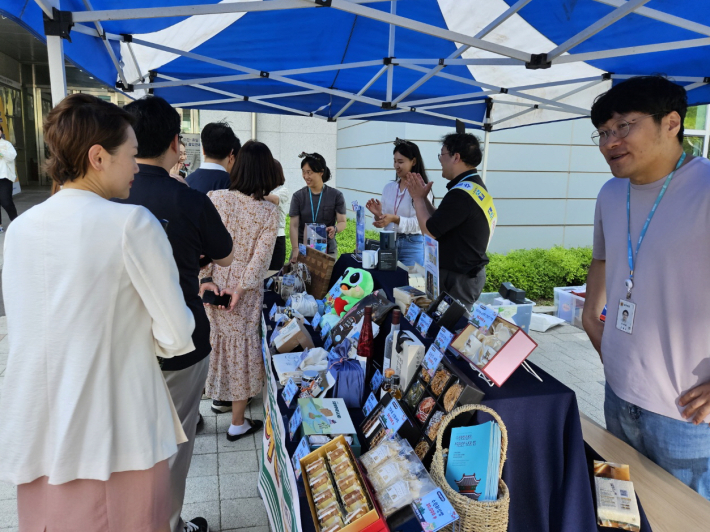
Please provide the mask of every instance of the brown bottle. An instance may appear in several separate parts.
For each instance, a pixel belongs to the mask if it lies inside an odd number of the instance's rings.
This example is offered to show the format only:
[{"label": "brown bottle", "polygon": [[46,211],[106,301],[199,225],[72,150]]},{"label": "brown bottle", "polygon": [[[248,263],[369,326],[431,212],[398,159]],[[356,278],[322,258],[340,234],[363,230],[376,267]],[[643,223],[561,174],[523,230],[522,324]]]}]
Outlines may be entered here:
[{"label": "brown bottle", "polygon": [[400,400],[402,399],[402,391],[400,387],[400,376],[394,375],[392,378],[392,384],[389,392],[395,399]]}]

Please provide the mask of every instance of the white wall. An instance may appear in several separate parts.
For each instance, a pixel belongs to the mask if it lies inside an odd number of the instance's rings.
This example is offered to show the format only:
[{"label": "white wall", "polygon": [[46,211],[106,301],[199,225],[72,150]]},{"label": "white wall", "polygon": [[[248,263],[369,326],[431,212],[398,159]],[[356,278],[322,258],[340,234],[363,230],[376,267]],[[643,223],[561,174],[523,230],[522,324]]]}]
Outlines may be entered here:
[{"label": "white wall", "polygon": [[[489,250],[502,253],[515,249],[562,245],[567,247],[591,245],[595,199],[603,183],[611,177],[606,163],[590,140],[591,122],[584,119],[501,131],[491,133],[486,185],[494,198],[498,212],[498,224]],[[419,145],[429,177],[435,182],[434,191],[436,197],[441,198],[446,191],[437,157],[440,150],[440,138],[453,128],[398,123],[338,121],[338,162],[339,186],[349,203],[356,198],[361,204],[370,197],[379,197],[386,182],[395,178],[392,163],[393,140],[398,137],[414,141]],[[478,136],[483,140],[483,132],[477,132]]]},{"label": "white wall", "polygon": [[[323,155],[333,175],[330,185],[335,186],[338,179],[337,162],[337,124],[307,117],[266,114],[257,114],[257,140],[266,144],[270,149],[274,157],[279,160],[284,169],[288,189],[292,193],[306,185],[301,176],[299,153],[303,151],[310,153],[317,152]],[[219,111],[210,111],[200,110],[200,130],[209,122],[227,121],[243,144],[251,138],[251,113]]]}]

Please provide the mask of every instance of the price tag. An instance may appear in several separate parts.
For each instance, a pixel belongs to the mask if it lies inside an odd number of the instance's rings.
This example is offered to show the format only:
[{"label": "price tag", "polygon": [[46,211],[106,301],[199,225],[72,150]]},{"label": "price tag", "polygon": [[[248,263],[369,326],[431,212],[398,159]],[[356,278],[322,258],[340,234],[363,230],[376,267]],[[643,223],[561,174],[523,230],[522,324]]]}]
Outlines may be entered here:
[{"label": "price tag", "polygon": [[324,345],[324,349],[327,351],[329,351],[332,346],[333,342],[333,341],[332,337],[329,336]]},{"label": "price tag", "polygon": [[424,337],[426,337],[429,329],[433,321],[431,317],[427,313],[422,313],[417,324],[416,328],[420,333]]},{"label": "price tag", "polygon": [[298,429],[302,422],[302,416],[300,406],[298,406],[295,411],[289,423],[289,430],[290,440],[293,441]]},{"label": "price tag", "polygon": [[282,396],[285,403],[287,407],[289,407],[295,395],[299,389],[295,384],[292,378],[289,379],[284,388],[282,392]]},{"label": "price tag", "polygon": [[321,332],[321,338],[323,339],[329,333],[331,329],[331,325],[327,323],[322,327]]},{"label": "price tag", "polygon": [[483,328],[487,329],[491,326],[498,315],[497,311],[490,307],[480,304],[474,304],[470,320],[473,325],[479,328],[483,327]]},{"label": "price tag", "polygon": [[445,352],[453,339],[454,335],[444,327],[441,327],[437,336],[434,343],[442,353]]},{"label": "price tag", "polygon": [[320,313],[316,313],[314,317],[313,317],[311,321],[311,325],[314,330],[316,330],[319,325],[321,321],[322,317]]},{"label": "price tag", "polygon": [[370,393],[366,402],[363,408],[363,412],[366,418],[369,415],[378,403],[378,402],[373,393]]},{"label": "price tag", "polygon": [[292,462],[294,469],[296,479],[297,481],[301,474],[301,467],[300,460],[311,452],[308,443],[307,439],[304,435],[296,449],[292,458]]},{"label": "price tag", "polygon": [[383,377],[382,373],[378,370],[376,370],[371,381],[371,386],[372,392],[377,393],[383,381]]},{"label": "price tag", "polygon": [[382,423],[386,428],[389,435],[396,433],[407,418],[404,412],[396,399],[392,399],[388,405],[384,407],[380,419]]},{"label": "price tag", "polygon": [[266,287],[267,290],[270,289],[273,284],[274,280],[274,278],[272,277],[270,278],[269,278],[267,282]]},{"label": "price tag", "polygon": [[299,244],[299,253],[304,256],[308,254],[307,253],[306,246],[303,244]]},{"label": "price tag", "polygon": [[440,488],[437,488],[423,497],[414,500],[411,505],[412,508],[419,521],[423,531],[428,532],[434,532],[458,520],[459,516]]},{"label": "price tag", "polygon": [[422,365],[433,379],[436,371],[443,357],[443,354],[433,343],[428,350],[422,362]]},{"label": "price tag", "polygon": [[418,306],[412,303],[409,307],[405,316],[411,325],[414,326],[419,315],[421,310]]},{"label": "price tag", "polygon": [[276,313],[277,311],[277,307],[276,303],[274,303],[270,311],[269,316],[270,321],[273,321]]}]

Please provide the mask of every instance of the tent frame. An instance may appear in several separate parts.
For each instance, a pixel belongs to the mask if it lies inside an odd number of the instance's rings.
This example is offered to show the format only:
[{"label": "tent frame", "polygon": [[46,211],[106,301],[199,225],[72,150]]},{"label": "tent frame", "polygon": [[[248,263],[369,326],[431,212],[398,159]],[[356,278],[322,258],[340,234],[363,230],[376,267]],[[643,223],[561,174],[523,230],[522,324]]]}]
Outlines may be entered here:
[{"label": "tent frame", "polygon": [[[150,91],[156,88],[188,86],[204,91],[206,99],[175,104],[184,108],[247,101],[282,112],[328,120],[378,118],[405,112],[413,112],[453,121],[458,120],[489,132],[496,126],[538,109],[546,109],[568,114],[569,118],[588,116],[590,110],[563,103],[564,98],[606,81],[631,77],[623,74],[612,74],[516,87],[500,87],[447,73],[444,68],[453,65],[516,65],[529,69],[552,68],[556,65],[629,55],[644,54],[710,45],[710,27],[646,7],[647,0],[594,0],[610,6],[613,10],[546,54],[533,54],[484,40],[487,35],[534,0],[519,0],[473,37],[397,15],[397,0],[275,0],[148,8],[93,10],[90,0],[83,0],[86,11],[60,11],[60,0],[34,0],[44,12],[53,102],[55,106],[66,94],[63,41],[71,30],[102,39],[116,70],[117,88],[129,93],[138,89]],[[164,17],[178,17],[311,8],[330,8],[389,24],[388,56],[367,61],[268,72],[139,39],[133,36],[107,33],[101,23],[106,21]],[[582,53],[568,53],[601,30],[633,13],[695,32],[703,36],[696,39]],[[142,72],[133,51],[133,46],[142,46],[234,70],[234,75],[187,79],[181,79],[154,72]],[[456,43],[459,47],[446,58],[396,58],[396,27],[403,28]],[[291,78],[296,75],[357,68],[368,68],[381,67],[359,91],[353,92],[326,87]],[[209,85],[222,82],[266,78],[301,90],[276,94],[266,94],[248,97]],[[324,94],[348,100],[338,109],[329,109],[327,114],[319,114],[327,105],[309,112],[276,103],[269,100],[310,94]],[[462,94],[428,99],[413,98],[415,91],[435,76],[458,83],[462,86]],[[111,40],[126,43],[130,58],[140,75],[137,80],[128,80],[111,45]],[[423,76],[397,95],[393,94],[393,79],[398,68],[421,72]],[[484,123],[456,116],[456,107],[485,103],[487,109]],[[576,86],[571,91],[554,98],[543,98],[525,91],[567,84]],[[386,100],[366,96],[368,89],[384,74],[387,79]],[[490,117],[493,105],[527,108],[492,121]],[[674,78],[688,83],[685,90],[692,90],[710,83],[709,77]],[[355,102],[372,105],[373,111],[343,117],[344,112]],[[470,47],[494,54],[494,58],[466,59],[461,57]],[[387,1],[391,4],[389,11],[375,9],[367,4]],[[469,85],[483,90],[476,92],[464,92]],[[510,101],[505,95],[516,97],[520,101]]]}]

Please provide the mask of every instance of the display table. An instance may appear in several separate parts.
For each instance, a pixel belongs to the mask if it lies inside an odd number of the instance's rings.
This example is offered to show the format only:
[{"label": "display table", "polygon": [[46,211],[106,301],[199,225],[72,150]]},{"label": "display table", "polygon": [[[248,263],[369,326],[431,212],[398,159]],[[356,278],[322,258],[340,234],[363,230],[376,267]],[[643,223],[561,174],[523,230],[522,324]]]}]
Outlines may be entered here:
[{"label": "display table", "polygon": [[[590,463],[585,450],[579,413],[574,392],[539,368],[533,367],[544,381],[540,382],[522,368],[517,369],[502,388],[488,386],[466,362],[447,353],[448,358],[486,394],[483,403],[497,412],[507,426],[509,441],[507,459],[503,471],[503,478],[510,491],[510,531],[565,531],[581,532],[598,530],[590,478]],[[372,270],[376,288],[383,288],[391,299],[393,288],[407,284],[407,272],[383,272]],[[299,494],[301,498],[301,513],[304,531],[314,530],[300,479]],[[342,256],[333,268],[333,284],[346,268],[358,265],[351,257]],[[279,298],[273,291],[265,294],[265,308],[269,309]],[[403,532],[422,530],[414,520],[397,528]],[[364,419],[360,409],[349,409],[355,427]],[[291,412],[279,397],[279,406],[286,426]],[[382,340],[390,330],[389,317],[382,326],[378,339]],[[285,444],[290,456],[294,452],[298,441]],[[404,319],[401,325],[402,330],[413,330]],[[480,414],[476,423],[488,421],[488,416]],[[433,342],[432,338],[422,338],[427,348]],[[314,335],[314,344],[322,346],[319,335]],[[643,532],[651,530],[644,518]],[[359,433],[360,442],[366,441]]]}]

